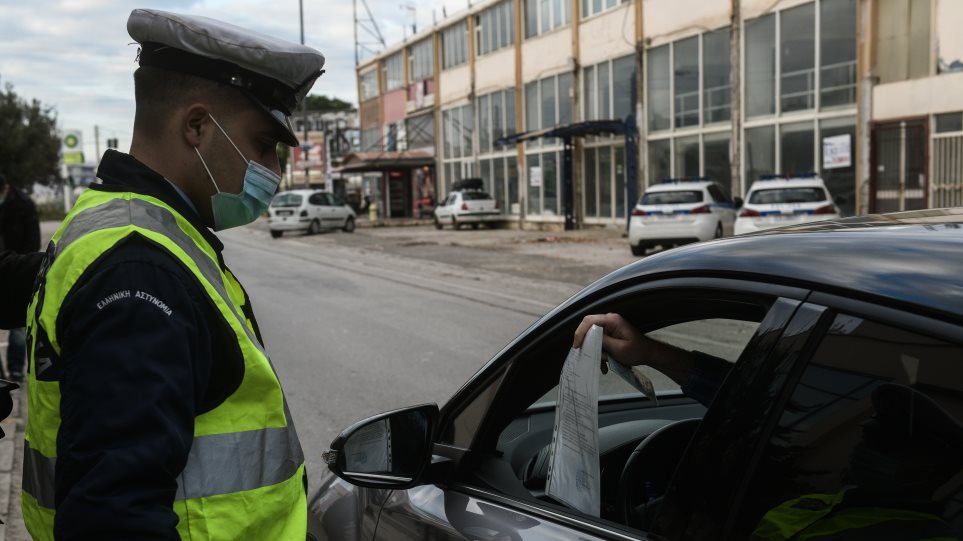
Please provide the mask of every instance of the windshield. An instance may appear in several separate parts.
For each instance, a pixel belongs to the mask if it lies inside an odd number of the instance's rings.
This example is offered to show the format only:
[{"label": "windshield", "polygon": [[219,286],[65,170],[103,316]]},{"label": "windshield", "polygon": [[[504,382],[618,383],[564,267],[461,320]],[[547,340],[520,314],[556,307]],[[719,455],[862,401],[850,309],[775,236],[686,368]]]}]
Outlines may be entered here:
[{"label": "windshield", "polygon": [[703,192],[699,191],[663,191],[661,192],[653,192],[645,193],[639,203],[642,205],[688,204],[703,202]]},{"label": "windshield", "polygon": [[806,203],[827,201],[827,197],[824,189],[820,187],[806,187],[802,188],[782,188],[759,190],[752,192],[749,198],[749,203],[756,204],[774,204],[797,203]]},{"label": "windshield", "polygon": [[488,200],[493,199],[490,195],[484,192],[462,192],[462,199],[465,201]]},{"label": "windshield", "polygon": [[302,202],[302,195],[291,193],[283,193],[276,196],[271,203],[271,207],[299,207]]}]

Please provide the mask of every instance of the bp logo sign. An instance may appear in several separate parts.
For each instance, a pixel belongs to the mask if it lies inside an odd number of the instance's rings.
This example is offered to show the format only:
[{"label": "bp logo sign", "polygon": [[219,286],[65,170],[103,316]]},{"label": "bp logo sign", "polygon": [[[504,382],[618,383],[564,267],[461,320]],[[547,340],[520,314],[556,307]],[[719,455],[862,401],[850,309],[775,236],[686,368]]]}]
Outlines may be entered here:
[{"label": "bp logo sign", "polygon": [[82,132],[78,130],[71,130],[64,133],[62,139],[62,160],[64,164],[80,164],[84,163],[84,158],[82,150]]},{"label": "bp logo sign", "polygon": [[76,149],[79,145],[79,139],[77,135],[70,133],[72,134],[67,134],[64,138],[64,146],[68,149]]}]

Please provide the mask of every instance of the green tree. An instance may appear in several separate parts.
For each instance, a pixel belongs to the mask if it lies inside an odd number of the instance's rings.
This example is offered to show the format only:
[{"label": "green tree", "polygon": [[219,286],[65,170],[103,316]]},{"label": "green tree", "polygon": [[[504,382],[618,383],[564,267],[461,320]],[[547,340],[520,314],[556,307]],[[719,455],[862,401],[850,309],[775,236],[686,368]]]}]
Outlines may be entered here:
[{"label": "green tree", "polygon": [[308,95],[306,98],[308,110],[315,111],[349,110],[353,108],[352,104],[339,99],[335,97],[331,97],[318,95]]},{"label": "green tree", "polygon": [[8,83],[0,93],[0,152],[0,171],[12,185],[22,188],[28,188],[35,183],[54,184],[60,182],[59,154],[61,142],[56,132],[56,111],[51,107],[45,106],[35,99],[28,101],[20,97],[14,92],[12,84]]}]

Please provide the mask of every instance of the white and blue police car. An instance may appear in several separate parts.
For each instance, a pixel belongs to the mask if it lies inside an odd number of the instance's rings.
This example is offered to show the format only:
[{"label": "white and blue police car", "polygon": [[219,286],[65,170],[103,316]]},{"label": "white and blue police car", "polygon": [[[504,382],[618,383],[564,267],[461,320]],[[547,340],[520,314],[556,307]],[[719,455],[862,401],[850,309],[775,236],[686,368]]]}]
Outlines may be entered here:
[{"label": "white and blue police car", "polygon": [[737,204],[730,198],[727,191],[720,183],[704,177],[666,179],[648,188],[632,211],[628,236],[633,255],[643,255],[648,248],[659,246],[666,248],[687,243],[696,242],[733,235]]}]

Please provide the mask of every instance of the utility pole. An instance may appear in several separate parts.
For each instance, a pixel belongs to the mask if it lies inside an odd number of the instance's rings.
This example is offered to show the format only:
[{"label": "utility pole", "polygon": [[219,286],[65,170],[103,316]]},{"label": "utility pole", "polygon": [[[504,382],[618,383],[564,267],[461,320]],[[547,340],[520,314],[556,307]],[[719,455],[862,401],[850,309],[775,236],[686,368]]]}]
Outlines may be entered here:
[{"label": "utility pole", "polygon": [[[730,189],[732,196],[742,197],[745,189],[745,184],[742,178],[742,168],[741,161],[743,136],[742,131],[742,104],[741,81],[742,72],[741,65],[742,56],[741,43],[742,24],[741,13],[741,0],[731,0],[730,73],[730,110],[731,124],[730,147],[731,184]],[[739,186],[734,191],[733,186]]]},{"label": "utility pole", "polygon": [[[304,138],[301,147],[302,162],[304,163],[304,187],[306,190],[310,186],[309,182],[310,170],[307,159],[309,140],[309,133],[307,113],[307,95],[302,101],[302,114],[304,126]],[[303,0],[299,0],[300,28],[300,41],[303,46],[305,43],[303,7]]]}]

